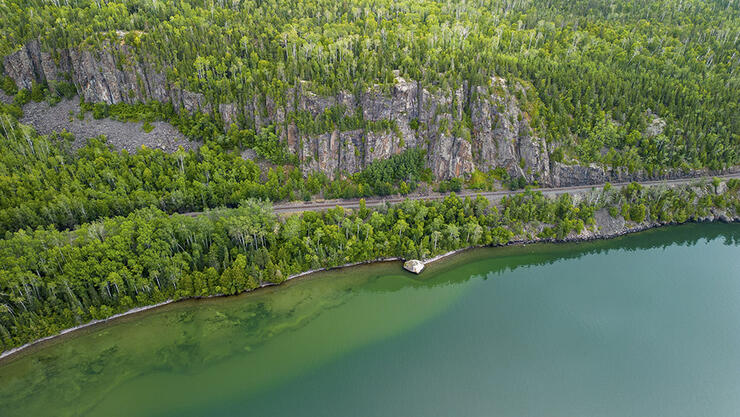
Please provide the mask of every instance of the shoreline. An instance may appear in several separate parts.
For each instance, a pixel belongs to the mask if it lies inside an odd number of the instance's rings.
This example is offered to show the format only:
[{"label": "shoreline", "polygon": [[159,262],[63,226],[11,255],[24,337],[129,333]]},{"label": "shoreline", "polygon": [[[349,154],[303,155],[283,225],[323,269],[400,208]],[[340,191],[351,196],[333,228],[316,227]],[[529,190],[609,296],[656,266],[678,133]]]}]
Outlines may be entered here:
[{"label": "shoreline", "polygon": [[306,271],[289,276],[283,282],[279,283],[265,282],[255,289],[235,294],[216,294],[205,296],[176,299],[169,299],[162,302],[146,306],[138,307],[116,314],[104,319],[93,320],[89,322],[63,330],[55,334],[43,337],[17,347],[4,351],[0,352],[0,365],[5,360],[29,348],[60,337],[73,332],[97,325],[106,323],[124,317],[151,310],[171,304],[183,301],[237,296],[250,293],[263,288],[278,286],[285,282],[316,273],[364,265],[386,262],[402,261],[403,259],[399,257],[389,257],[351,263],[333,267],[319,268]]},{"label": "shoreline", "polygon": [[[139,307],[102,319],[95,320],[63,330],[55,334],[46,336],[12,349],[0,352],[0,364],[27,349],[52,340],[76,331],[102,324],[124,317],[151,310],[181,301],[237,296],[250,293],[263,288],[279,286],[286,282],[316,273],[348,268],[356,266],[388,262],[404,261],[406,259],[399,257],[387,257],[350,263],[337,266],[313,269],[292,275],[279,283],[267,282],[252,290],[231,295],[223,294],[216,294],[203,297],[191,297],[179,299],[171,299],[151,305]],[[528,244],[545,243],[555,244],[585,242],[597,240],[605,240],[658,228],[693,223],[740,223],[740,214],[728,219],[712,215],[705,218],[690,220],[682,223],[672,222],[655,222],[640,224],[609,232],[579,235],[562,239],[542,238],[513,240],[501,245],[475,245],[450,251],[422,261],[425,268],[430,264],[468,250],[489,247],[523,246]],[[584,233],[589,230],[584,229]]]},{"label": "shoreline", "polygon": [[69,333],[99,324],[137,313],[157,308],[178,301],[170,299],[156,304],[134,308],[125,312],[116,314],[107,318],[95,320],[73,327],[63,330],[56,334],[43,337],[18,347],[7,350],[0,353],[0,361],[12,356],[26,349],[36,345],[62,336]]}]

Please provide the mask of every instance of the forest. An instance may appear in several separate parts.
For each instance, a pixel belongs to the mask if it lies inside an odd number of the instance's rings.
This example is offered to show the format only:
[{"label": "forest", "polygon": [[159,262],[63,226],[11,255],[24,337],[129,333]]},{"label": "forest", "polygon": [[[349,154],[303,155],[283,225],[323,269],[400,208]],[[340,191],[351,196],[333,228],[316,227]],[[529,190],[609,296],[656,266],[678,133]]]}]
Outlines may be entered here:
[{"label": "forest", "polygon": [[[142,122],[145,132],[154,121],[166,120],[201,147],[169,153],[144,147],[135,152],[117,151],[101,135],[73,149],[73,137],[65,131],[43,136],[21,122],[26,103],[79,98],[72,76],[21,88],[7,75],[0,80],[0,330],[0,352],[86,322],[166,300],[240,293],[278,282],[303,271],[391,257],[422,259],[457,249],[480,245],[501,245],[533,239],[564,240],[586,231],[598,234],[597,216],[607,215],[634,226],[646,222],[681,223],[704,218],[715,212],[740,213],[740,182],[735,179],[672,187],[607,186],[584,196],[548,198],[499,165],[453,178],[435,178],[429,165],[428,137],[406,147],[393,117],[369,120],[359,106],[352,111],[338,102],[319,114],[285,106],[298,88],[317,98],[370,91],[391,92],[398,78],[418,81],[426,92],[458,92],[445,107],[460,108],[461,117],[444,128],[470,147],[476,85],[495,89],[491,79],[502,78],[523,88],[512,90],[534,135],[541,135],[550,163],[590,165],[653,173],[727,169],[740,165],[740,3],[734,0],[652,0],[643,2],[594,0],[482,0],[477,2],[424,0],[6,0],[0,3],[0,57],[6,57],[35,40],[58,61],[60,49],[100,50],[114,44],[129,52],[119,59],[152,63],[172,84],[203,96],[208,104],[191,113],[173,104],[153,101],[109,104],[80,101],[80,113],[70,117]],[[364,160],[357,172],[338,172],[336,176],[306,170],[285,139],[288,124],[311,136],[357,130],[392,133],[395,149],[387,159]],[[411,194],[422,191],[452,192],[442,201],[412,201],[370,209],[333,209],[278,217],[272,209],[273,202]],[[257,103],[263,113],[270,106],[283,106],[283,122],[259,123],[242,115],[227,125],[218,112],[219,105]],[[458,198],[460,189],[491,190],[495,188],[524,189],[493,204],[484,198]],[[407,128],[419,132],[421,121],[414,119]],[[246,149],[254,150],[255,158],[243,156]]]},{"label": "forest", "polygon": [[[422,1],[356,0],[341,2],[326,0],[239,0],[233,1],[173,0],[159,1],[137,0],[9,0],[0,4],[0,56],[7,55],[34,38],[51,52],[68,47],[98,49],[108,43],[124,44],[134,51],[133,59],[153,62],[172,81],[192,91],[202,93],[211,104],[272,100],[284,105],[288,91],[298,85],[321,95],[391,87],[397,73],[406,79],[417,80],[427,89],[449,91],[484,84],[493,76],[524,82],[535,90],[541,105],[527,112],[546,139],[554,160],[570,163],[592,163],[654,172],[663,169],[720,169],[738,164],[740,141],[740,5],[734,0],[656,0],[641,2],[590,0],[546,0]],[[309,130],[325,130],[327,120],[319,116],[310,121],[298,111],[290,117]],[[58,95],[68,92],[67,84],[57,82],[45,88]],[[657,134],[646,134],[657,117],[666,124]],[[241,120],[239,128],[257,130],[253,121]],[[335,125],[359,123],[353,115]],[[465,114],[470,115],[469,103],[463,103]]]},{"label": "forest", "polygon": [[18,123],[11,114],[0,114],[0,233],[51,225],[59,229],[73,228],[80,224],[102,218],[127,214],[140,208],[155,207],[167,213],[184,213],[219,207],[236,207],[243,199],[252,198],[274,201],[307,200],[318,194],[326,198],[351,198],[396,193],[407,194],[415,188],[418,181],[429,180],[429,172],[424,166],[424,151],[411,149],[385,160],[375,161],[363,170],[343,180],[331,181],[322,173],[314,173],[304,177],[298,168],[278,165],[262,169],[251,160],[242,158],[238,152],[223,149],[218,144],[204,145],[196,151],[180,151],[170,154],[157,149],[142,149],[135,153],[112,150],[102,138],[90,140],[83,148],[73,152],[69,147],[72,137],[67,133],[40,137],[32,128]]},{"label": "forest", "polygon": [[562,239],[588,229],[595,230],[595,213],[601,209],[635,224],[645,221],[682,222],[707,216],[713,208],[740,214],[740,181],[733,179],[723,183],[718,179],[710,183],[675,188],[643,187],[635,183],[620,190],[607,186],[576,203],[568,193],[553,199],[528,190],[493,205],[484,197],[462,199],[453,194],[440,201],[411,201],[370,210],[362,202],[358,210],[335,209],[277,217],[266,200],[244,199],[237,208],[214,209],[195,217],[168,214],[154,207],[137,210],[125,216],[117,216],[83,224],[73,231],[60,231],[52,227],[19,230],[0,242],[0,350],[11,348],[60,330],[131,309],[171,299],[240,293],[271,283],[280,283],[291,275],[309,270],[389,257],[423,259],[455,249],[479,245],[503,245],[519,239]]}]

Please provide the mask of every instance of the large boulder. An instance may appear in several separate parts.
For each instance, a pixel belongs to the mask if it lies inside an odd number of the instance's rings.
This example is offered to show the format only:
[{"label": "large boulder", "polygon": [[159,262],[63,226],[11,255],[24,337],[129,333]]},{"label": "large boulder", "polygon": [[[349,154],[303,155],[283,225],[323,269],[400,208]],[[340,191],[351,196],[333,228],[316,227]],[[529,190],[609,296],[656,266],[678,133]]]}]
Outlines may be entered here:
[{"label": "large boulder", "polygon": [[408,271],[413,273],[418,274],[424,269],[424,264],[422,261],[418,260],[409,260],[404,263],[403,267]]}]

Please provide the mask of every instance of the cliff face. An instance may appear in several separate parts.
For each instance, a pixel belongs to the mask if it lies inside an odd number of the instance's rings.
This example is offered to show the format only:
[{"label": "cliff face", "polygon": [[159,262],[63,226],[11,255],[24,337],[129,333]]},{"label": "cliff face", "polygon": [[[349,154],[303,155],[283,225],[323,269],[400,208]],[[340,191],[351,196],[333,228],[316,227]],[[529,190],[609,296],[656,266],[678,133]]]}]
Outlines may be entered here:
[{"label": "cliff face", "polygon": [[150,63],[142,63],[133,58],[130,48],[124,45],[117,45],[98,51],[71,49],[61,49],[52,53],[43,51],[37,41],[31,41],[19,50],[5,57],[4,66],[7,75],[13,78],[19,88],[30,88],[33,82],[70,81],[76,86],[78,93],[85,101],[111,104],[122,103],[133,103],[148,100],[171,102],[177,107],[182,107],[191,112],[199,110],[210,113],[211,109],[202,94],[188,92],[169,82],[164,74],[158,71]]},{"label": "cliff face", "polygon": [[[253,121],[255,129],[272,123],[280,126],[281,135],[293,152],[299,156],[305,171],[321,171],[333,178],[358,171],[373,161],[390,157],[408,148],[419,147],[427,150],[428,165],[437,178],[444,179],[469,174],[476,168],[485,171],[501,166],[514,177],[522,176],[546,184],[550,183],[550,163],[545,141],[539,137],[518,97],[526,97],[528,92],[522,85],[498,78],[491,79],[488,85],[468,86],[446,91],[428,89],[416,81],[399,78],[389,91],[376,88],[357,95],[345,92],[330,96],[318,96],[299,86],[289,91],[279,105],[272,97],[254,97],[243,103],[222,103],[213,107],[202,94],[189,92],[168,81],[165,75],[148,62],[139,62],[126,45],[114,45],[99,51],[68,49],[45,53],[35,40],[4,59],[4,68],[20,88],[31,88],[32,82],[71,81],[84,101],[112,104],[153,100],[168,102],[189,112],[201,111],[220,115],[226,126],[234,123],[241,117]],[[340,105],[348,118],[361,112],[366,125],[375,127],[342,131],[338,129],[317,134],[304,133],[289,117],[293,112],[304,112],[315,118]],[[465,121],[466,107],[470,117]]]},{"label": "cliff face", "polygon": [[[311,171],[322,171],[332,176],[356,172],[375,160],[387,158],[408,148],[420,147],[427,150],[428,164],[437,178],[446,179],[471,173],[474,169],[487,170],[502,166],[513,176],[549,183],[549,161],[545,142],[534,134],[527,115],[520,107],[516,99],[499,85],[503,80],[491,80],[491,86],[479,86],[474,97],[465,92],[465,87],[452,91],[430,91],[417,82],[398,77],[389,92],[374,88],[359,95],[341,92],[334,96],[318,96],[300,87],[289,91],[284,107],[277,106],[268,98],[262,114],[252,102],[243,110],[247,118],[252,117],[258,127],[272,122],[286,127],[281,131],[289,146],[300,158],[304,169]],[[375,129],[334,130],[317,135],[307,134],[285,117],[292,111],[307,112],[314,118],[340,105],[346,117],[351,117],[359,111],[367,124],[385,123],[393,128]],[[241,109],[234,105],[220,105],[220,111],[223,121],[236,120]],[[471,121],[464,124],[464,104],[470,102]],[[494,88],[505,93],[499,96],[488,92]]]},{"label": "cliff face", "polygon": [[625,169],[604,168],[594,164],[588,165],[568,165],[557,162],[553,162],[551,167],[550,186],[557,187],[564,187],[582,185],[592,185],[603,184],[607,182],[615,183],[630,182],[634,181],[638,182],[654,180],[664,180],[697,177],[703,177],[725,173],[735,173],[739,171],[737,167],[731,168],[721,171],[711,171],[707,169],[684,171],[676,169],[657,174],[651,175],[643,171],[639,171],[630,173]]},{"label": "cliff face", "polygon": [[473,147],[478,167],[485,171],[499,167],[503,167],[514,177],[524,176],[529,181],[538,180],[542,183],[549,184],[550,172],[550,164],[546,142],[536,135],[535,126],[531,126],[530,115],[523,110],[519,101],[512,93],[517,93],[521,96],[534,95],[534,91],[529,91],[519,84],[508,86],[506,80],[496,77],[488,88],[481,86],[476,87],[476,97],[471,106],[471,114],[474,136]]},{"label": "cliff face", "polygon": [[[418,147],[427,150],[427,164],[438,179],[446,179],[471,173],[476,169],[483,171],[501,167],[514,177],[523,177],[547,186],[565,186],[707,175],[708,171],[683,172],[675,171],[657,175],[604,168],[594,165],[568,165],[550,160],[546,142],[537,134],[544,126],[533,126],[531,105],[536,99],[534,92],[520,83],[495,77],[483,85],[470,86],[465,84],[456,90],[440,90],[398,77],[390,89],[375,88],[357,95],[345,91],[332,96],[317,96],[301,85],[289,90],[281,98],[255,96],[243,99],[238,103],[209,103],[203,94],[190,92],[169,81],[162,71],[134,54],[130,47],[122,44],[111,45],[98,51],[75,49],[44,51],[36,40],[4,58],[4,70],[20,88],[31,88],[33,82],[71,81],[84,101],[111,104],[140,102],[150,100],[170,103],[191,113],[200,111],[220,116],[227,127],[241,119],[251,121],[256,129],[271,124],[277,125],[290,150],[298,156],[305,172],[322,171],[332,179],[359,171],[375,160],[387,158],[408,148]],[[376,126],[344,131],[337,129],[316,134],[302,131],[290,116],[296,112],[306,112],[314,119],[336,106],[342,106],[347,117],[361,113],[366,125]],[[654,115],[654,121],[643,134],[653,136],[662,133],[665,122]]]},{"label": "cliff face", "polygon": [[[419,83],[398,78],[390,91],[370,90],[358,96],[344,92],[332,97],[320,97],[304,91],[294,93],[295,100],[288,103],[287,107],[316,116],[335,106],[342,106],[348,118],[360,112],[367,125],[377,125],[383,123],[385,127],[378,129],[367,128],[344,131],[338,129],[316,136],[305,134],[294,124],[288,123],[286,131],[288,142],[299,156],[305,168],[330,173],[349,173],[358,171],[373,161],[387,158],[408,148],[419,147],[427,150],[428,165],[438,178],[448,178],[472,172],[475,167],[473,159],[471,142],[455,135],[451,132],[453,121],[461,119],[462,108],[452,106],[453,98],[460,98],[461,91],[446,93],[432,93],[421,87]],[[280,121],[278,116],[270,119]]]}]

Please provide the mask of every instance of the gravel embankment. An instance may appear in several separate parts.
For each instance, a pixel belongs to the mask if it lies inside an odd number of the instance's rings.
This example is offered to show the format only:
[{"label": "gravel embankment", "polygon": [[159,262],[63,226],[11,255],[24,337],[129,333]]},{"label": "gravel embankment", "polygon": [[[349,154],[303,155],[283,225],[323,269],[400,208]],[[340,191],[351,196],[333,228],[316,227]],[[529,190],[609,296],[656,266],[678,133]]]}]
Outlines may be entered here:
[{"label": "gravel embankment", "polygon": [[6,104],[11,104],[13,100],[13,98],[7,95],[2,91],[0,91],[0,102]]},{"label": "gravel embankment", "polygon": [[35,128],[39,134],[47,134],[66,130],[74,135],[75,139],[72,145],[73,149],[78,149],[85,145],[87,139],[101,135],[106,136],[110,144],[117,150],[125,149],[130,152],[136,152],[143,145],[149,148],[161,149],[166,152],[175,152],[181,145],[185,150],[198,149],[200,143],[189,140],[170,124],[166,122],[155,122],[151,123],[154,128],[148,133],[142,129],[143,122],[122,122],[108,118],[96,120],[88,112],[84,120],[80,120],[76,117],[80,110],[77,98],[63,101],[51,107],[47,102],[30,102],[23,107],[24,115],[20,121]]}]

